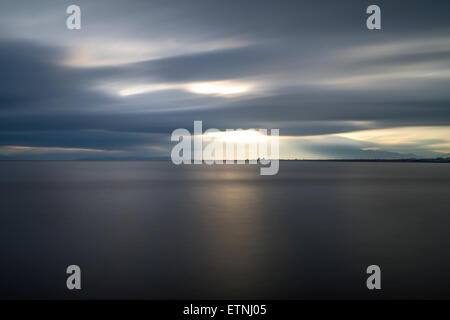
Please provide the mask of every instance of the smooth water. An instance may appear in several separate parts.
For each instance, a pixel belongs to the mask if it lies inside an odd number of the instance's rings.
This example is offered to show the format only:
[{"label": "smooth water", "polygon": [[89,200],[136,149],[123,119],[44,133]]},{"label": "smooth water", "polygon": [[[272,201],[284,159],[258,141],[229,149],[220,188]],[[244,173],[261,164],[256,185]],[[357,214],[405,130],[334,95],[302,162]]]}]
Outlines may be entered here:
[{"label": "smooth water", "polygon": [[[279,175],[273,176],[259,176],[259,167],[248,165],[204,165],[176,166],[168,162],[0,162],[0,298],[56,298],[203,299],[406,298],[450,298],[450,164],[425,163],[281,162]],[[366,267],[372,264],[380,265],[382,273],[382,291],[369,291],[366,287]],[[72,264],[80,265],[82,272],[82,291],[66,290],[66,267]]]}]

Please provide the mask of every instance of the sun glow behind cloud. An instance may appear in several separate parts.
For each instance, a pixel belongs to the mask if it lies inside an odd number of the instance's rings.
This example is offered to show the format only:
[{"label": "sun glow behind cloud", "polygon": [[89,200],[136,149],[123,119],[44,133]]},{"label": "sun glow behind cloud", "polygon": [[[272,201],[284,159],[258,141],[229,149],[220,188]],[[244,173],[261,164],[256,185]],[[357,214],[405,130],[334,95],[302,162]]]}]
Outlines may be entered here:
[{"label": "sun glow behind cloud", "polygon": [[[279,146],[278,142],[279,136],[274,134],[270,131],[251,129],[244,130],[240,129],[235,130],[229,129],[225,131],[220,131],[216,129],[211,129],[202,134],[194,136],[194,139],[201,139],[203,147],[203,159],[212,160],[255,160],[261,158],[266,158],[279,159]],[[210,150],[212,145],[214,151]]]},{"label": "sun glow behind cloud", "polygon": [[263,134],[259,131],[252,129],[247,130],[223,131],[212,132],[208,132],[202,135],[205,139],[216,139],[223,142],[228,143],[257,143],[267,141],[271,139],[271,136]]},{"label": "sun glow behind cloud", "polygon": [[131,96],[165,90],[181,90],[192,93],[202,95],[206,95],[228,97],[232,97],[250,93],[255,86],[254,84],[234,81],[216,81],[214,82],[199,82],[175,84],[162,83],[148,84],[131,84],[127,85],[125,84],[103,85],[99,87],[106,91],[115,93],[123,97]]},{"label": "sun glow behind cloud", "polygon": [[189,91],[197,94],[214,95],[221,95],[225,96],[242,94],[247,92],[251,89],[251,85],[247,84],[234,82],[230,81],[222,81],[218,82],[207,82],[188,84],[187,88]]}]

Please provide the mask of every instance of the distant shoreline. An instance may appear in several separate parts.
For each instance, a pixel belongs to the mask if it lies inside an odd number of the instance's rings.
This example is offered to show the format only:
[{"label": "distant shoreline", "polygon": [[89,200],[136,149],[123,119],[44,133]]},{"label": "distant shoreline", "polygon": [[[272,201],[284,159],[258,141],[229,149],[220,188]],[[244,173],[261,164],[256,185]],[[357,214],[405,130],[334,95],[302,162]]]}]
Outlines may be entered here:
[{"label": "distant shoreline", "polygon": [[282,159],[279,161],[295,161],[316,162],[413,162],[434,163],[450,163],[450,158],[439,158],[435,159],[324,159],[306,160],[308,159],[300,160],[290,160],[292,159],[286,160]]},{"label": "distant shoreline", "polygon": [[[450,158],[434,158],[430,159],[281,159],[278,161],[287,162],[388,162],[411,163],[450,163]],[[75,159],[71,160],[51,159],[0,159],[0,162],[45,162],[43,161],[52,162],[118,162],[122,161],[124,162],[128,161],[143,162],[153,162],[157,161],[161,162],[172,161],[169,159]]]}]

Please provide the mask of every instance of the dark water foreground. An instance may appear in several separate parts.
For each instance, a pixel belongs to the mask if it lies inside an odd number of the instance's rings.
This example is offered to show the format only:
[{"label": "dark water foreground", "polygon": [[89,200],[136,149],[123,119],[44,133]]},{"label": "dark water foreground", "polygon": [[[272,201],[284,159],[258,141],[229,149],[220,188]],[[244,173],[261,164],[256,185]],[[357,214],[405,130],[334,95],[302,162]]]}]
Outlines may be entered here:
[{"label": "dark water foreground", "polygon": [[[171,298],[246,299],[361,298],[450,298],[450,164],[414,163],[282,162],[277,176],[260,176],[258,167],[249,165],[195,166],[177,167],[168,162],[0,162],[0,298],[119,298],[160,299]],[[376,292],[365,289],[366,267],[372,264],[380,265],[382,272],[382,290]],[[82,270],[82,290],[77,292],[66,290],[66,266],[78,264]]]}]

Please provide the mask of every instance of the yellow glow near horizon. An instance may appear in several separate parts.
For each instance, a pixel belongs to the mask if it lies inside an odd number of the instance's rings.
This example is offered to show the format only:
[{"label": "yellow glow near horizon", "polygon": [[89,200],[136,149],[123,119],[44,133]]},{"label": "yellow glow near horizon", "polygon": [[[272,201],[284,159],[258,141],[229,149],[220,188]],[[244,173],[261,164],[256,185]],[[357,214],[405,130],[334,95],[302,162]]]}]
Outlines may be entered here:
[{"label": "yellow glow near horizon", "polygon": [[450,126],[422,126],[420,127],[401,127],[381,129],[366,130],[337,134],[339,136],[360,141],[366,141],[388,146],[418,144],[424,145],[431,149],[436,149],[435,152],[444,152],[446,153],[450,151]]},{"label": "yellow glow near horizon", "polygon": [[226,143],[257,143],[269,140],[272,137],[265,135],[258,131],[253,129],[248,130],[223,131],[217,132],[208,132],[202,135],[207,138],[216,139]]}]

